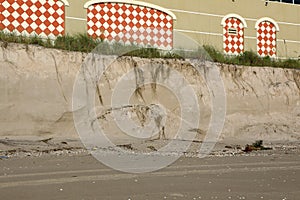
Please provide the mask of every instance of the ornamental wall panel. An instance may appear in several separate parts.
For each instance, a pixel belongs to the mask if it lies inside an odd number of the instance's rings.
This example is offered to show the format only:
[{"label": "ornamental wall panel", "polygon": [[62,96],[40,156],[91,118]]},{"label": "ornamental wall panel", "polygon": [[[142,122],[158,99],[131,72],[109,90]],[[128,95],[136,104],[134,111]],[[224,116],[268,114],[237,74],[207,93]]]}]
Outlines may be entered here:
[{"label": "ornamental wall panel", "polygon": [[37,35],[47,37],[55,37],[64,34],[65,28],[65,7],[64,3],[58,0],[25,0],[27,1],[19,0],[0,0],[0,30],[11,32],[18,34],[31,35]]},{"label": "ornamental wall panel", "polygon": [[139,44],[139,45],[156,47],[166,49],[171,49],[173,40],[173,18],[166,13],[156,9],[143,6],[123,3],[98,3],[90,5],[87,9],[87,28],[88,34],[94,38],[100,38],[112,42],[121,42],[125,44]]},{"label": "ornamental wall panel", "polygon": [[243,53],[244,51],[244,26],[241,20],[237,18],[233,17],[230,17],[226,19],[225,22],[223,29],[223,44],[224,52],[227,54],[233,55],[237,55]]},{"label": "ornamental wall panel", "polygon": [[274,24],[268,21],[263,21],[258,24],[257,31],[257,54],[263,57],[268,56],[272,57],[276,57],[276,28]]}]

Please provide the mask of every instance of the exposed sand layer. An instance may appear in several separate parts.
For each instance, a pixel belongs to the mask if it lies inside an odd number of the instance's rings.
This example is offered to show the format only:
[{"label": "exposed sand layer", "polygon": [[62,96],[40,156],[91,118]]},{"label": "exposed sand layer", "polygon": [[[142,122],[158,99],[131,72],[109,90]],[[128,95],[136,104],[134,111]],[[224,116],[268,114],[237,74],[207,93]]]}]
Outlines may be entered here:
[{"label": "exposed sand layer", "polygon": [[[78,140],[78,136],[74,127],[72,101],[73,84],[77,74],[83,62],[87,55],[79,52],[70,52],[29,45],[15,44],[1,45],[0,54],[0,138],[8,137],[10,139],[15,137],[66,138]],[[251,67],[216,64],[224,83],[226,95],[226,112],[225,125],[220,140],[241,141],[245,144],[256,140],[288,142],[295,142],[300,140],[300,70],[291,69],[281,69],[262,67]],[[115,60],[110,69],[106,71],[105,77],[98,82],[98,88],[95,101],[97,114],[97,120],[110,139],[117,144],[135,144],[136,140],[121,132],[112,119],[111,110],[113,109],[110,104],[111,96],[119,77],[131,70],[147,65],[165,65],[180,72],[192,86],[196,93],[201,113],[199,127],[192,127],[191,132],[195,133],[194,141],[203,142],[208,129],[211,116],[211,100],[206,83],[206,76],[211,68],[203,63],[199,68],[203,75],[198,74],[188,61],[155,59],[147,59],[123,57]],[[174,139],[180,117],[178,103],[172,92],[160,86],[147,85],[142,88],[137,88],[137,95],[133,95],[130,101],[137,105],[147,106],[154,102],[159,102],[167,108],[168,114],[166,121],[164,138],[170,140]],[[132,118],[138,125],[147,124],[152,119],[147,110],[135,107],[128,108],[122,108],[124,113],[131,113]],[[147,140],[155,139],[159,135],[155,135],[142,141],[136,139],[146,147],[151,145],[155,149],[159,148],[159,143],[164,144],[163,140],[154,145],[147,144]],[[143,71],[138,71],[135,78],[137,82],[142,81]],[[68,148],[67,144],[60,144],[52,148]],[[39,142],[40,148],[46,144]],[[178,138],[183,141],[188,138]],[[163,71],[156,71],[163,75]]]}]

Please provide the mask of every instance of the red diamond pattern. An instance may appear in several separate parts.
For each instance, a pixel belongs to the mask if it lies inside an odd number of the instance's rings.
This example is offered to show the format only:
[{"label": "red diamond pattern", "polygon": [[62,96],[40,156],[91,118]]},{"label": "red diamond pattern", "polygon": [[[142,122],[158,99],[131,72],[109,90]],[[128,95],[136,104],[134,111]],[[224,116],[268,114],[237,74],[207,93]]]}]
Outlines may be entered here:
[{"label": "red diamond pattern", "polygon": [[57,0],[30,0],[26,1],[20,0],[0,0],[0,27],[5,31],[14,32],[18,34],[33,35],[37,35],[45,37],[55,37],[64,34],[65,28],[65,9],[64,5],[61,1]]},{"label": "red diamond pattern", "polygon": [[276,57],[276,28],[274,24],[268,21],[263,21],[258,25],[257,34],[257,51],[260,56],[265,57],[265,56]]},{"label": "red diamond pattern", "polygon": [[87,26],[88,34],[94,38],[101,38],[112,42],[117,41],[122,41],[126,44],[137,44],[145,46],[149,45],[160,48],[167,49],[171,49],[173,44],[173,20],[171,16],[161,11],[151,8],[123,3],[97,3],[88,7],[87,12]]},{"label": "red diamond pattern", "polygon": [[[227,19],[226,18],[225,25],[223,28],[223,44],[224,52],[227,54],[233,55],[237,55],[244,52],[244,26],[242,22],[237,18],[231,17]],[[237,34],[231,34],[229,33],[229,29],[233,29],[237,30],[236,33]]]}]

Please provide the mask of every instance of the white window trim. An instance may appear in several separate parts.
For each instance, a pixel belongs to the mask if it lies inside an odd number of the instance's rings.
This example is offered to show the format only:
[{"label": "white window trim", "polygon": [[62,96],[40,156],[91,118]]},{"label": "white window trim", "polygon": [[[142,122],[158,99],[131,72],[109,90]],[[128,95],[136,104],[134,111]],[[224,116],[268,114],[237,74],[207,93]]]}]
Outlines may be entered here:
[{"label": "white window trim", "polygon": [[300,6],[300,4],[295,4],[294,0],[293,1],[292,3],[284,2],[282,2],[282,0],[280,2],[276,1],[262,0],[268,3],[278,3],[283,4],[281,3],[286,4],[294,5],[299,6]]},{"label": "white window trim", "polygon": [[58,0],[61,1],[63,3],[64,3],[65,6],[69,6],[69,2],[66,0]]},{"label": "white window trim", "polygon": [[223,27],[226,26],[226,22],[225,24],[226,19],[231,18],[235,18],[239,19],[243,24],[245,29],[246,27],[247,29],[247,24],[244,18],[237,14],[232,13],[227,15],[226,14],[223,18],[222,17],[221,24]]},{"label": "white window trim", "polygon": [[259,24],[262,22],[267,21],[272,23],[275,27],[277,32],[279,32],[280,31],[279,26],[277,22],[271,18],[267,17],[262,17],[264,18],[260,18],[259,21],[258,19],[255,25],[255,29],[258,29],[259,28]]}]

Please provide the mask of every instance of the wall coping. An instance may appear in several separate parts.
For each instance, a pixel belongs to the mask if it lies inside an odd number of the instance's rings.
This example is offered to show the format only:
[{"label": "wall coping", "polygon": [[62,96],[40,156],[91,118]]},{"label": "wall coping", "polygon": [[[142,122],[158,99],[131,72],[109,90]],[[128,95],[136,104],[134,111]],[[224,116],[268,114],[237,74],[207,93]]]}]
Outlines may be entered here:
[{"label": "wall coping", "polygon": [[227,20],[225,19],[232,18],[230,17],[236,18],[240,20],[241,20],[241,21],[243,24],[245,28],[247,28],[247,24],[244,18],[237,14],[232,13],[227,15],[222,18],[221,25],[224,26],[226,25],[225,21]]},{"label": "wall coping", "polygon": [[266,17],[262,17],[264,18],[260,18],[259,21],[258,19],[255,25],[255,29],[258,29],[259,28],[259,24],[264,21],[267,21],[272,23],[275,27],[277,32],[280,30],[279,27],[278,23],[274,20],[272,18]]},{"label": "wall coping", "polygon": [[139,1],[127,0],[90,0],[84,4],[84,8],[86,8],[86,9],[90,6],[94,4],[101,3],[122,3],[135,5],[142,6],[159,10],[171,16],[174,21],[177,19],[175,14],[169,10],[165,8],[161,7],[160,6],[148,3]]},{"label": "wall coping", "polygon": [[65,6],[69,6],[69,2],[66,0],[58,0],[61,1],[63,3],[64,3]]}]

